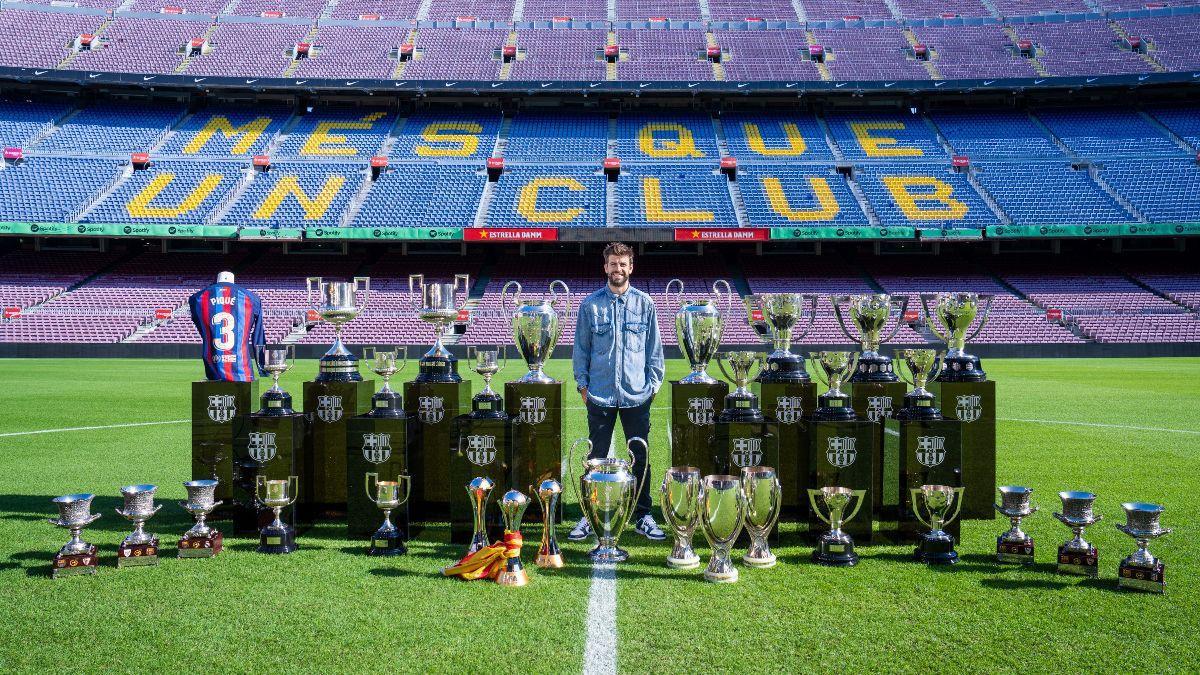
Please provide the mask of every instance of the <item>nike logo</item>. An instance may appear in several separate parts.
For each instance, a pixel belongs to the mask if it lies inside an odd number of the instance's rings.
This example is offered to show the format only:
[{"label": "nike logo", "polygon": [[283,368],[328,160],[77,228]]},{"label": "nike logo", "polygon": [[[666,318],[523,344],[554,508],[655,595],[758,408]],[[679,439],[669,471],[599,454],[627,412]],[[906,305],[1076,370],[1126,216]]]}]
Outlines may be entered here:
[{"label": "nike logo", "polygon": [[747,84],[749,83],[739,83],[735,86],[737,86],[737,88],[743,88],[749,85]]},{"label": "nike logo", "polygon": [[245,80],[245,83],[248,84],[253,83],[258,81],[258,78],[254,78],[256,79],[251,79]]},{"label": "nike logo", "polygon": [[598,82],[596,83],[590,83],[589,86],[590,88],[594,88],[598,86],[603,83]]},{"label": "nike logo", "polygon": [[98,73],[94,73],[96,74],[89,74],[89,78],[93,79],[100,76],[102,74]]},{"label": "nike logo", "polygon": [[305,83],[308,81],[306,80],[297,80],[299,81],[295,81],[296,86],[297,85],[300,85]]},{"label": "nike logo", "polygon": [[359,81],[355,80],[357,81],[349,81],[345,83],[347,87],[348,86],[358,83],[357,82]]},{"label": "nike logo", "polygon": [[984,81],[983,84],[984,86],[988,86],[996,81],[994,80],[986,80],[988,81]]},{"label": "nike logo", "polygon": [[1151,76],[1149,75],[1143,75],[1138,78],[1138,81],[1143,81],[1149,78]]},{"label": "nike logo", "polygon": [[448,82],[444,84],[444,87],[449,87],[453,86],[457,84],[457,82]]},{"label": "nike logo", "polygon": [[1036,79],[1035,81],[1034,79],[1034,84],[1039,84],[1045,81],[1045,79]]},{"label": "nike logo", "polygon": [[207,79],[206,77],[203,77],[199,78],[194,78],[193,81],[194,83],[198,83],[203,81]]},{"label": "nike logo", "polygon": [[945,81],[938,81],[934,83],[935,88],[938,87],[943,86],[945,83]]},{"label": "nike logo", "polygon": [[888,88],[895,85],[897,83],[893,82],[887,82],[889,83],[884,83],[884,87],[887,88]]},{"label": "nike logo", "polygon": [[552,85],[554,83],[542,83],[539,85],[543,88],[546,88]]},{"label": "nike logo", "polygon": [[407,81],[401,81],[394,83],[396,87],[404,84],[406,84]]},{"label": "nike logo", "polygon": [[40,71],[34,71],[35,76],[36,75],[40,75],[45,73],[49,71],[43,70]]},{"label": "nike logo", "polygon": [[503,85],[503,82],[496,82],[491,84],[491,87],[494,88],[498,87]]},{"label": "nike logo", "polygon": [[784,86],[787,88],[791,88],[795,87],[798,83],[789,83]]},{"label": "nike logo", "polygon": [[644,88],[648,86],[653,83],[639,83],[639,88]]},{"label": "nike logo", "polygon": [[1090,83],[1094,82],[1099,78],[1087,78],[1086,81],[1086,83]]},{"label": "nike logo", "polygon": [[840,83],[835,83],[835,88],[841,88],[845,86],[849,83],[842,82]]},{"label": "nike logo", "polygon": [[156,76],[144,76],[143,79],[143,81],[148,81],[154,79],[155,79]]}]

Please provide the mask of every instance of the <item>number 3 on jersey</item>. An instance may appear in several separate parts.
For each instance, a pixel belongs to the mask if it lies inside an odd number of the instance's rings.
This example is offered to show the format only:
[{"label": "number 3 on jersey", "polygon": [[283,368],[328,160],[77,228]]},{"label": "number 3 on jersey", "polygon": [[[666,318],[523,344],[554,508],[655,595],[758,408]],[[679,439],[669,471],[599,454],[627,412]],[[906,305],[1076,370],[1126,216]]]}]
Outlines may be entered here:
[{"label": "number 3 on jersey", "polygon": [[212,316],[212,324],[217,334],[214,336],[213,341],[214,348],[219,351],[227,351],[233,348],[235,341],[235,318],[231,313],[222,311],[217,313]]}]

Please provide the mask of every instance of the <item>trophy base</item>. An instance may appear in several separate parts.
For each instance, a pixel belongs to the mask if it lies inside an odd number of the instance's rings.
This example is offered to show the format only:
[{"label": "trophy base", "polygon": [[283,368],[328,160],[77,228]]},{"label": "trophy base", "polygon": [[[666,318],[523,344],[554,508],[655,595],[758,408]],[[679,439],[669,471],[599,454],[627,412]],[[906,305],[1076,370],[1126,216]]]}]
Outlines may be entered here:
[{"label": "trophy base", "polygon": [[506,570],[500,573],[495,582],[501,586],[516,587],[522,587],[528,585],[528,576],[524,568],[518,568],[514,570]]},{"label": "trophy base", "polygon": [[55,578],[85,574],[96,574],[98,560],[96,548],[93,544],[86,552],[71,554],[57,553],[52,560],[51,577]]},{"label": "trophy base", "polygon": [[351,353],[327,353],[320,359],[318,375],[313,379],[317,382],[359,382],[363,379],[358,370],[358,361]]},{"label": "trophy base", "polygon": [[379,532],[372,536],[370,544],[367,550],[367,556],[382,556],[386,557],[404,555],[407,553],[407,548],[404,542],[404,538],[398,531],[394,530]]},{"label": "trophy base", "polygon": [[914,558],[919,561],[928,564],[941,565],[957,563],[959,557],[954,548],[954,541],[948,536],[944,538],[940,537],[935,538],[923,537],[914,552]]},{"label": "trophy base", "polygon": [[943,382],[981,382],[986,381],[987,377],[980,364],[980,359],[976,356],[964,354],[960,356],[945,356],[943,370],[934,381]]},{"label": "trophy base", "polygon": [[1001,563],[1009,563],[1029,565],[1034,563],[1034,539],[1028,538],[1022,542],[1007,542],[1002,536],[997,538],[997,561]]},{"label": "trophy base", "polygon": [[753,555],[749,552],[742,555],[742,560],[744,564],[750,567],[759,568],[763,569],[773,567],[777,564],[777,559],[775,555],[769,551],[758,552]]},{"label": "trophy base", "polygon": [[509,418],[504,409],[504,400],[497,394],[488,395],[481,392],[472,398],[472,411],[467,415],[473,419],[496,419],[501,420]]},{"label": "trophy base", "polygon": [[701,564],[701,560],[698,555],[693,553],[690,557],[682,557],[668,556],[665,563],[671,568],[685,570],[698,568]]},{"label": "trophy base", "polygon": [[371,396],[371,409],[363,415],[373,418],[402,418],[406,416],[404,415],[402,397],[397,391],[380,391]]},{"label": "trophy base", "polygon": [[739,574],[736,568],[731,567],[727,570],[723,571],[714,571],[707,568],[703,575],[706,581],[717,583],[736,583],[739,578]]},{"label": "trophy base", "polygon": [[716,422],[764,422],[764,417],[759,404],[758,397],[751,394],[747,396],[732,394],[725,397],[725,407],[716,416]]},{"label": "trophy base", "polygon": [[815,563],[827,566],[854,566],[858,564],[859,558],[856,553],[852,542],[840,542],[820,540],[816,549],[812,554],[812,558]]},{"label": "trophy base", "polygon": [[458,360],[452,356],[442,356],[426,354],[419,362],[419,372],[413,382],[424,383],[432,383],[436,382],[447,383],[454,383],[463,382],[462,378],[457,372]]},{"label": "trophy base", "polygon": [[855,411],[849,407],[818,407],[814,412],[812,418],[815,421],[855,421],[857,418]]},{"label": "trophy base", "polygon": [[261,530],[260,537],[260,545],[256,548],[257,553],[272,554],[288,554],[297,550],[298,546],[295,540],[295,530],[287,525],[280,528],[269,525]]},{"label": "trophy base", "polygon": [[860,355],[856,370],[847,380],[852,383],[859,382],[899,382],[899,377],[894,371],[891,358],[880,355],[865,357]]},{"label": "trophy base", "polygon": [[147,543],[135,544],[128,544],[122,543],[118,548],[117,568],[159,565],[158,553],[159,541],[156,537]]},{"label": "trophy base", "polygon": [[587,554],[593,562],[606,563],[613,563],[626,561],[629,557],[629,552],[616,546],[601,546],[599,545]]},{"label": "trophy base", "polygon": [[[932,406],[932,401],[918,399],[918,405],[914,406],[908,406],[909,400],[907,396],[905,401],[906,405],[893,413],[893,418],[900,421],[939,421],[943,419],[940,409]],[[922,401],[925,405],[921,405]]]},{"label": "trophy base", "polygon": [[795,354],[786,353],[769,355],[766,360],[766,365],[755,380],[761,383],[806,383],[812,380],[805,369],[803,357]]},{"label": "trophy base", "polygon": [[275,392],[269,390],[261,395],[260,400],[261,406],[257,413],[259,415],[272,417],[285,416],[294,414],[292,407],[292,397],[289,393],[280,391]]},{"label": "trophy base", "polygon": [[681,378],[678,382],[680,384],[689,384],[712,385],[718,383],[718,380],[710,375],[703,369],[701,370],[694,370],[689,374]]},{"label": "trophy base", "polygon": [[1152,568],[1128,564],[1125,560],[1118,567],[1118,584],[1120,588],[1161,594],[1165,592],[1165,565],[1159,560]]},{"label": "trophy base", "polygon": [[1098,553],[1095,545],[1084,551],[1068,549],[1061,545],[1058,549],[1057,564],[1057,573],[1093,577],[1098,577]]},{"label": "trophy base", "polygon": [[540,568],[553,569],[562,569],[565,565],[564,560],[559,552],[554,554],[538,554],[535,560],[535,565]]},{"label": "trophy base", "polygon": [[210,535],[203,537],[182,537],[178,543],[177,558],[212,558],[221,552],[223,545],[223,535],[214,529]]}]

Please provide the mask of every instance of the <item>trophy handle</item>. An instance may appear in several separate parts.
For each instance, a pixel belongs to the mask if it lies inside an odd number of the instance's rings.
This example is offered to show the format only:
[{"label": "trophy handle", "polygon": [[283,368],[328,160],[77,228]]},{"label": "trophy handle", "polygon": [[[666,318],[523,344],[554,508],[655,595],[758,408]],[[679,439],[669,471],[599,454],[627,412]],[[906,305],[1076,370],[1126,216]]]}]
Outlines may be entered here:
[{"label": "trophy handle", "polygon": [[779,519],[781,511],[782,489],[781,484],[776,474],[774,481],[775,489],[773,493],[773,503],[771,507],[773,512],[773,516],[770,521],[763,529],[764,532],[769,532],[775,526]]},{"label": "trophy handle", "polygon": [[312,294],[315,287],[319,295],[323,281],[322,277],[316,276],[318,277],[306,277],[306,305],[310,307],[314,306],[312,299]]},{"label": "trophy handle", "polygon": [[861,340],[855,337],[850,333],[845,324],[845,320],[841,308],[840,303],[850,301],[850,295],[833,295],[830,299],[838,325],[844,335],[854,344],[860,344]]},{"label": "trophy handle", "polygon": [[466,305],[469,299],[470,287],[470,277],[466,274],[456,274],[454,280],[454,292],[457,293],[459,281],[462,281],[464,295],[463,304],[456,308],[461,311]]},{"label": "trophy handle", "polygon": [[[365,311],[369,301],[370,293],[370,277],[354,277],[353,281],[355,294],[360,290],[363,292],[363,299],[361,307],[358,307],[358,313],[360,314]],[[360,281],[362,285],[361,290],[360,287]]]},{"label": "trophy handle", "polygon": [[376,502],[376,498],[373,496],[373,492],[371,489],[371,482],[373,477],[378,484],[378,473],[374,472],[365,472],[365,488],[367,496],[372,502]]},{"label": "trophy handle", "polygon": [[827,389],[830,385],[830,381],[824,370],[820,365],[819,352],[808,352],[807,358],[809,362],[811,370],[816,376],[818,383],[823,384]]},{"label": "trophy handle", "polygon": [[403,485],[403,491],[404,495],[398,504],[403,505],[408,501],[411,489],[411,476],[404,474],[398,474],[397,478],[397,482]]},{"label": "trophy handle", "polygon": [[945,368],[945,360],[947,353],[944,349],[937,355],[935,362],[935,367],[928,378],[928,382],[935,382]]},{"label": "trophy handle", "polygon": [[910,497],[913,513],[920,523],[932,530],[932,526],[931,523],[921,516],[919,506],[920,501],[919,496],[922,491],[918,488],[910,488]]},{"label": "trophy handle", "polygon": [[866,490],[854,490],[853,494],[856,498],[856,502],[855,506],[849,515],[844,516],[843,523],[851,521],[860,509],[865,498]]},{"label": "trophy handle", "polygon": [[262,487],[265,487],[266,483],[266,475],[258,474],[255,480],[255,486],[254,495],[258,503],[262,504],[264,500],[260,493]]},{"label": "trophy handle", "polygon": [[724,354],[721,352],[714,353],[714,359],[716,362],[720,371],[726,380],[734,383],[734,379],[730,376],[723,363]]},{"label": "trophy handle", "polygon": [[[902,354],[908,350],[903,349],[897,349],[893,351],[894,357],[897,362],[893,367],[893,371],[899,376],[904,383],[915,388],[917,387],[915,380],[915,375],[908,366],[907,360]],[[899,367],[902,363],[906,368]]]},{"label": "trophy handle", "polygon": [[808,301],[809,315],[809,321],[802,331],[797,331],[793,330],[792,341],[798,341],[807,335],[811,330],[815,322],[816,314],[816,310],[819,298],[818,294],[801,294],[803,298]]},{"label": "trophy handle", "polygon": [[422,304],[418,296],[415,291],[420,288],[422,293],[425,284],[423,274],[409,274],[409,295],[412,309],[417,310],[421,309],[420,305]]},{"label": "trophy handle", "polygon": [[399,366],[397,368],[397,373],[403,370],[407,363],[407,346],[397,345],[396,348],[396,352],[401,355],[402,359]]},{"label": "trophy handle", "polygon": [[507,351],[506,349],[507,345],[499,345],[498,350],[503,361],[498,365],[497,375],[505,370],[507,363]]},{"label": "trophy handle", "polygon": [[562,290],[562,294],[565,298],[566,305],[564,310],[564,314],[569,313],[570,307],[570,291],[568,286],[564,280],[556,279],[551,282],[549,286],[549,290],[551,294],[551,298],[550,302],[551,306],[555,306],[558,301],[559,293],[555,291],[556,286],[561,286]]},{"label": "trophy handle", "polygon": [[954,511],[945,518],[943,526],[953,521],[957,516],[962,506],[963,494],[966,488],[962,487],[953,488],[956,494]]},{"label": "trophy handle", "polygon": [[948,342],[949,330],[944,334],[939,330],[935,321],[936,313],[930,311],[929,300],[938,298],[938,294],[932,293],[921,293],[920,298],[925,315],[925,322],[931,331],[941,339]]},{"label": "trophy handle", "polygon": [[[717,299],[717,303],[719,307],[721,296],[725,296],[726,314],[730,313],[732,309],[732,298],[733,294],[732,289],[727,280],[723,279],[719,279],[713,282],[712,288],[713,292]],[[681,284],[681,290],[680,294],[682,297],[682,281]],[[722,292],[721,287],[725,288]]]},{"label": "trophy handle", "polygon": [[819,507],[816,500],[816,495],[820,494],[820,490],[813,488],[809,488],[808,493],[809,501],[815,515],[823,522],[829,525],[832,525],[830,521],[823,513]]},{"label": "trophy handle", "polygon": [[523,289],[519,281],[513,280],[506,283],[502,289],[500,296],[500,301],[501,309],[504,308],[506,295],[508,294],[510,287],[516,286],[516,290],[513,294],[512,301],[514,308],[518,306],[521,293]]},{"label": "trophy handle", "polygon": [[636,461],[632,451],[632,447],[635,442],[639,442],[643,447],[647,455],[647,460],[642,467],[642,475],[635,487],[635,497],[639,494],[641,489],[648,477],[649,457],[649,450],[647,441],[641,437],[632,437],[627,442],[627,452],[629,456],[630,466],[631,470],[636,467]]},{"label": "trophy handle", "polygon": [[899,315],[893,328],[886,338],[882,338],[881,342],[890,342],[898,333],[903,323],[903,318],[906,311],[909,298],[907,295],[892,300],[892,304],[899,304]]},{"label": "trophy handle", "polygon": [[668,281],[664,290],[664,295],[669,301],[671,294],[671,290],[674,285],[678,284],[678,291],[676,294],[676,307],[682,307],[684,303],[684,284],[682,280],[678,278],[673,278]]},{"label": "trophy handle", "polygon": [[755,355],[755,362],[758,366],[757,372],[748,379],[755,380],[763,371],[766,366],[766,354],[760,352]]},{"label": "trophy handle", "polygon": [[588,447],[588,454],[590,454],[592,447],[592,443],[590,439],[586,438],[578,438],[571,446],[569,451],[567,468],[565,472],[570,479],[570,483],[575,494],[579,505],[585,516],[587,515],[587,511],[581,496],[579,485],[573,474],[574,458],[575,449],[581,444],[586,443]]},{"label": "trophy handle", "polygon": [[975,339],[981,331],[988,319],[995,295],[993,294],[980,294],[978,297],[986,299],[985,308],[974,331],[969,334],[964,341],[970,341]]}]

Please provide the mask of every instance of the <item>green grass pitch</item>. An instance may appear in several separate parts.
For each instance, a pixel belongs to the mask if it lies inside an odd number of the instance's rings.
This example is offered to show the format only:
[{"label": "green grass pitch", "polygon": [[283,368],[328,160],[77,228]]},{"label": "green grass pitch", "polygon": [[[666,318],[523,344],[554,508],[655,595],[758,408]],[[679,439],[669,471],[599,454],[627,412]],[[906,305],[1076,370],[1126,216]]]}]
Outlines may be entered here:
[{"label": "green grass pitch", "polygon": [[[1032,570],[998,566],[990,554],[1006,521],[965,523],[958,566],[934,570],[908,560],[909,547],[862,547],[859,567],[829,570],[812,564],[786,524],[777,568],[742,570],[739,584],[704,584],[698,572],[667,569],[667,543],[650,544],[630,531],[621,539],[633,556],[617,570],[618,667],[624,671],[1028,671],[1199,671],[1200,555],[1200,359],[991,360],[984,363],[999,388],[999,482],[1031,485],[1041,509],[1025,527],[1037,540],[1039,562]],[[578,672],[583,664],[590,576],[585,545],[564,542],[567,568],[544,573],[530,563],[540,528],[527,526],[526,560],[532,583],[521,590],[441,578],[437,570],[461,555],[444,526],[428,529],[403,559],[370,559],[332,523],[300,535],[301,551],[281,558],[257,555],[251,540],[227,540],[227,552],[212,560],[164,559],[158,568],[115,569],[115,548],[129,525],[113,512],[124,483],[156,482],[163,508],[148,527],[170,543],[191,521],[178,505],[189,470],[189,425],[181,423],[14,435],[21,432],[187,419],[190,381],[202,375],[196,360],[0,360],[0,672],[18,671],[321,671]],[[1167,563],[1168,594],[1161,596],[1117,591],[1116,565],[1135,545],[1113,526],[1124,521],[1120,503],[1131,499],[1165,503],[1164,525],[1176,531],[1151,546]],[[99,575],[51,581],[47,562],[68,535],[45,521],[55,513],[50,498],[70,492],[94,492],[102,519],[85,531],[105,556]],[[1070,532],[1051,516],[1062,488],[1097,491],[1097,509],[1106,519],[1087,533],[1101,550],[1101,577],[1095,581],[1053,574],[1054,549]],[[667,462],[665,391],[657,403],[651,442],[655,488]],[[568,441],[585,434],[585,420],[573,392],[564,432]],[[284,378],[300,405],[301,382],[316,372],[308,361]],[[548,371],[569,379],[569,362],[555,361]],[[679,378],[685,365],[675,360],[667,375]],[[499,379],[515,378],[515,362]],[[568,516],[579,514],[569,496]]]}]

